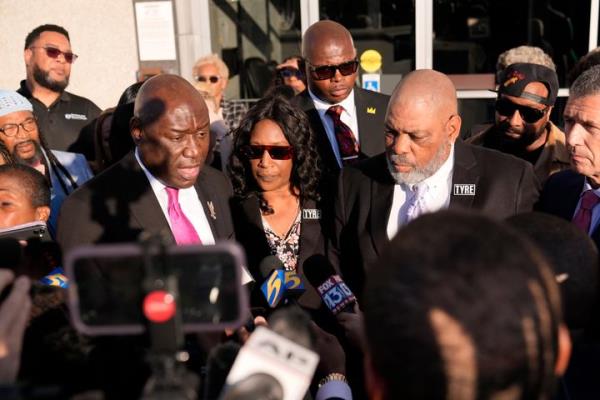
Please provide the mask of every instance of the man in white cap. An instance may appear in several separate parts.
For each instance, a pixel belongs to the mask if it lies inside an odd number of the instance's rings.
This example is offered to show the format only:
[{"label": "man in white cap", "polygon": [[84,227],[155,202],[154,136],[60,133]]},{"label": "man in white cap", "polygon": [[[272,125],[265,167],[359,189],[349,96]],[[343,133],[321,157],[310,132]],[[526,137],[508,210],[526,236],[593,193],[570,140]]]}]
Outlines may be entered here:
[{"label": "man in white cap", "polygon": [[49,150],[44,138],[38,128],[37,121],[33,113],[32,104],[24,97],[14,91],[0,90],[0,141],[7,149],[13,162],[28,165],[40,171],[46,178],[51,188],[51,214],[48,222],[50,233],[54,236],[59,209],[65,198],[81,184],[90,179],[93,175],[83,155],[74,153],[53,150]]}]

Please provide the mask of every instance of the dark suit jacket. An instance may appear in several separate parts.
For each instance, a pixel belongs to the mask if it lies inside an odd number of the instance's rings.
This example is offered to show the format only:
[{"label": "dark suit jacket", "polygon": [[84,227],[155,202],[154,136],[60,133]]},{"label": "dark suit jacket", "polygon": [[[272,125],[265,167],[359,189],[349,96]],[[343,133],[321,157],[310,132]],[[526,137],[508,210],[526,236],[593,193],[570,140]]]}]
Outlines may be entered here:
[{"label": "dark suit jacket", "polygon": [[[259,270],[259,264],[266,257],[272,254],[264,232],[259,206],[259,200],[255,195],[244,199],[237,199],[233,202],[232,209],[236,239],[245,249],[249,271],[257,280],[258,284],[255,288],[252,298],[252,306],[265,307],[267,303],[262,300],[259,286],[261,274]],[[301,223],[299,254],[297,266],[297,271],[305,285],[307,291],[299,298],[298,303],[305,308],[314,309],[319,309],[322,305],[319,295],[313,287],[309,284],[304,275],[303,265],[309,257],[316,254],[325,255],[326,238],[324,220],[308,219],[303,217]],[[309,201],[302,208],[306,210],[319,208],[314,201]]]},{"label": "dark suit jacket", "polygon": [[[330,254],[332,261],[338,264],[344,277],[354,291],[361,293],[363,286],[367,267],[378,259],[383,247],[389,242],[386,231],[392,203],[395,183],[387,168],[385,154],[381,154],[353,167],[342,169],[335,201],[334,241]],[[455,184],[475,184],[475,195],[456,195],[451,192],[450,208],[463,208],[480,210],[494,218],[501,219],[516,213],[530,211],[538,198],[539,186],[531,164],[512,156],[492,150],[466,144],[459,140],[455,143],[453,178],[452,176],[453,189]]]},{"label": "dark suit jacket", "polygon": [[[565,170],[551,176],[547,181],[540,196],[540,200],[536,207],[537,210],[555,215],[566,220],[571,221],[574,215],[585,181],[586,177],[571,170]],[[597,227],[592,233],[591,238],[600,249],[600,229]]]},{"label": "dark suit jacket", "polygon": [[[354,91],[358,128],[358,133],[362,158],[366,158],[374,156],[384,151],[384,140],[383,127],[389,96],[355,87]],[[316,139],[318,150],[321,157],[325,175],[337,175],[340,169],[331,145],[321,119],[307,90],[296,96],[293,101],[307,114]]]},{"label": "dark suit jacket", "polygon": [[[62,246],[65,253],[78,245],[100,243],[135,242],[142,231],[153,233],[164,232],[169,245],[176,243],[167,222],[146,176],[131,152],[118,163],[112,166],[74,192],[64,201],[59,218],[57,240]],[[195,185],[201,203],[205,211],[215,239],[230,239],[234,238],[229,202],[233,190],[224,174],[206,165],[202,170]],[[210,217],[208,203],[210,201],[214,207],[216,219]]]}]

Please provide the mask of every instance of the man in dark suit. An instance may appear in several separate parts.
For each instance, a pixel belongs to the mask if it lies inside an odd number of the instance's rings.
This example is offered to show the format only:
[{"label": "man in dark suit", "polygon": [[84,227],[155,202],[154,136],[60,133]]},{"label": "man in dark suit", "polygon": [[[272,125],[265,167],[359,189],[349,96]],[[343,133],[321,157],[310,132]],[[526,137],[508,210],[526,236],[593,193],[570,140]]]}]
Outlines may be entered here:
[{"label": "man in dark suit", "polygon": [[600,66],[595,66],[586,71],[577,78],[570,89],[570,95],[564,113],[566,142],[570,157],[571,169],[553,175],[544,186],[538,207],[542,211],[547,212],[572,221],[583,230],[600,246],[600,232],[598,228],[600,217],[600,207],[597,206],[600,201]]},{"label": "man in dark suit", "polygon": [[206,159],[209,141],[209,119],[207,107],[198,91],[182,78],[171,75],[161,75],[150,79],[141,88],[135,103],[134,117],[131,123],[131,134],[137,148],[133,152],[67,198],[61,211],[58,227],[58,240],[65,252],[80,244],[135,241],[141,232],[162,233],[169,244],[211,244],[220,239],[233,238],[233,229],[228,201],[232,194],[229,182],[222,173],[204,164]]},{"label": "man in dark suit", "polygon": [[308,88],[294,99],[300,107],[306,112],[316,136],[318,149],[322,159],[325,175],[337,175],[341,167],[349,163],[378,154],[384,150],[384,143],[380,135],[389,96],[355,87],[358,68],[357,54],[349,30],[335,22],[326,20],[317,22],[309,27],[303,37],[302,46],[303,55],[306,60],[306,73]]},{"label": "man in dark suit", "polygon": [[394,236],[400,227],[420,215],[442,209],[460,207],[480,210],[493,217],[501,219],[518,212],[531,210],[538,196],[539,186],[530,163],[496,151],[469,145],[456,140],[460,131],[461,119],[457,112],[455,88],[446,75],[430,70],[419,70],[407,75],[394,90],[387,112],[384,129],[386,151],[353,167],[343,169],[340,176],[335,204],[335,220],[332,261],[338,263],[345,279],[357,293],[361,292],[368,265],[377,259],[383,246]]}]

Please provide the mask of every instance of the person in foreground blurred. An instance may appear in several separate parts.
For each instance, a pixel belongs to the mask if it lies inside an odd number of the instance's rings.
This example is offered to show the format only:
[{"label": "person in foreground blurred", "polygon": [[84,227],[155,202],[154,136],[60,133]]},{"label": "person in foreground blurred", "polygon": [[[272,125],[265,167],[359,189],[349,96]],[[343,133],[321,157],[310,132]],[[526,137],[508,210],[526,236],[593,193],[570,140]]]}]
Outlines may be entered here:
[{"label": "person in foreground blurred", "polygon": [[370,399],[533,399],[552,398],[557,378],[566,370],[570,352],[569,334],[562,322],[558,287],[544,258],[535,247],[508,227],[479,215],[453,211],[443,211],[421,217],[402,229],[386,248],[367,282],[364,306],[367,347],[365,366]]},{"label": "person in foreground blurred", "polygon": [[[235,194],[233,210],[236,239],[245,247],[249,270],[255,276],[260,276],[259,265],[262,259],[269,255],[275,255],[280,259],[287,271],[294,271],[300,275],[308,290],[299,300],[300,305],[317,310],[321,304],[320,298],[303,276],[303,264],[310,255],[325,253],[325,230],[318,189],[319,181],[319,159],[314,146],[314,141],[307,118],[300,110],[283,97],[275,96],[262,99],[249,111],[236,132],[230,166],[230,175]],[[261,293],[258,286],[252,299],[256,306],[265,306],[260,300]]]}]

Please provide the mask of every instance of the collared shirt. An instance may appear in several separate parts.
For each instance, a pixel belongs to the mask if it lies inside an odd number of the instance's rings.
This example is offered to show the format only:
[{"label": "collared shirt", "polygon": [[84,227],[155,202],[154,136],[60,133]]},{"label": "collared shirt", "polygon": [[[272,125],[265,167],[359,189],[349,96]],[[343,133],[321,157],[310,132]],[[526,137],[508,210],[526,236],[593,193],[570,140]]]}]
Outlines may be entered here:
[{"label": "collared shirt", "polygon": [[320,117],[333,150],[335,156],[339,166],[342,167],[342,162],[334,129],[333,121],[330,116],[326,114],[327,110],[334,105],[342,106],[343,110],[340,116],[341,121],[348,125],[359,144],[360,142],[356,109],[354,98],[354,93],[353,89],[345,100],[335,104],[331,104],[320,99],[308,89],[308,92]]},{"label": "collared shirt", "polygon": [[[598,224],[600,221],[600,202],[592,210],[592,216],[589,230],[587,235],[591,235],[598,226]],[[589,190],[593,190],[596,195],[600,198],[600,189],[593,189],[586,178],[578,203],[572,218],[576,215],[580,208],[581,202],[581,195]]]},{"label": "collared shirt", "polygon": [[[215,240],[202,205],[198,197],[195,187],[193,186],[183,189],[179,189],[179,203],[185,215],[192,224],[198,234],[202,244],[207,245],[215,244]],[[168,212],[168,195],[166,191],[166,186],[152,175],[140,160],[138,148],[136,146],[135,153],[135,157],[145,174],[167,221],[171,227],[171,223]]]},{"label": "collared shirt", "polygon": [[394,237],[401,226],[405,225],[408,221],[408,217],[407,213],[409,205],[407,201],[415,190],[415,186],[426,187],[425,193],[423,197],[423,202],[426,213],[434,212],[448,207],[450,202],[452,181],[452,176],[454,164],[454,145],[452,145],[447,159],[434,174],[418,184],[409,186],[401,184],[394,185],[393,201],[388,220],[387,229],[387,235],[390,240]]},{"label": "collared shirt", "polygon": [[[17,92],[27,98],[33,104],[33,112],[37,119],[39,128],[46,140],[50,149],[57,150],[67,151],[72,144],[76,142],[83,128],[92,122],[101,112],[100,108],[88,99],[63,91],[56,101],[48,107],[43,103],[34,97],[27,87],[25,79],[23,80]],[[83,151],[74,148],[70,151]]]}]

